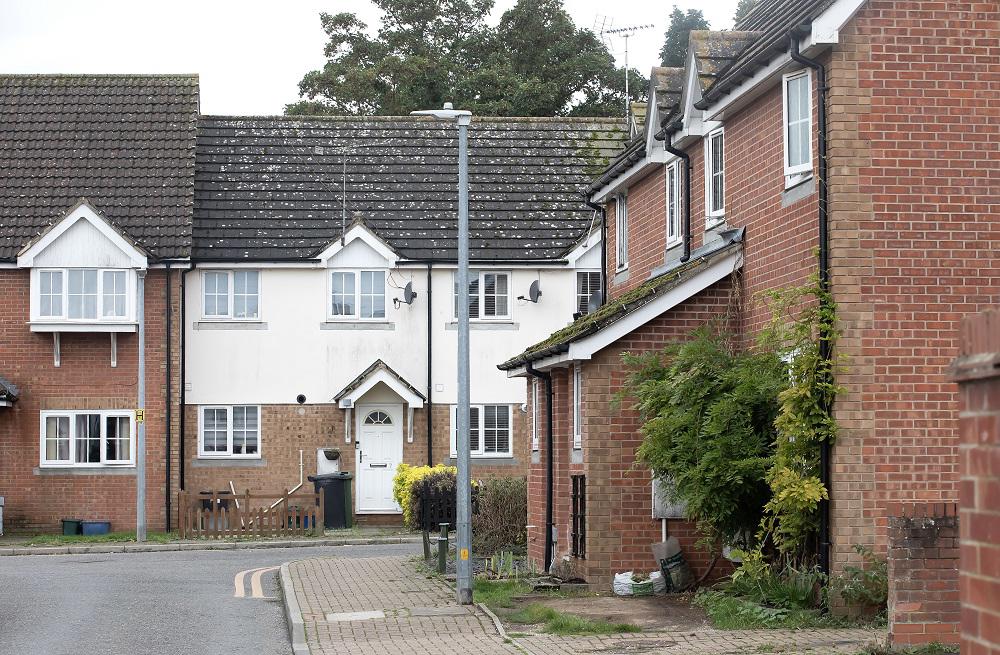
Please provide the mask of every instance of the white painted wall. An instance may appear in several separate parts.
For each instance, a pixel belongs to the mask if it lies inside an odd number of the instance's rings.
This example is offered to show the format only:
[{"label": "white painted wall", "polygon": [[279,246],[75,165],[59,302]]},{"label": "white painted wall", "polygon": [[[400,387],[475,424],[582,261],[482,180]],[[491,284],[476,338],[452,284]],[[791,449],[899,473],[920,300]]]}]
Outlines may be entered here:
[{"label": "white painted wall", "polygon": [[[389,286],[386,291],[386,314],[394,329],[320,329],[327,320],[329,268],[261,268],[261,320],[266,329],[205,329],[197,324],[201,318],[201,276],[197,269],[188,276],[186,309],[188,404],[253,404],[294,403],[298,394],[304,394],[310,404],[331,402],[334,395],[380,357],[422,393],[426,393],[427,301],[426,268],[393,268]],[[570,322],[576,305],[576,268],[522,269],[497,267],[511,272],[511,322],[495,326],[502,329],[478,329],[475,323],[471,332],[471,399],[473,403],[526,403],[525,382],[509,378],[495,366]],[[435,388],[430,401],[437,403],[456,403],[456,331],[453,321],[453,268],[433,269],[433,371]],[[333,269],[368,258],[370,253],[354,248],[354,241],[329,263]],[[418,296],[410,306],[392,307],[391,298],[402,297],[402,286],[410,280]],[[539,279],[543,296],[537,304],[515,300],[518,295],[527,295],[530,282]]]}]

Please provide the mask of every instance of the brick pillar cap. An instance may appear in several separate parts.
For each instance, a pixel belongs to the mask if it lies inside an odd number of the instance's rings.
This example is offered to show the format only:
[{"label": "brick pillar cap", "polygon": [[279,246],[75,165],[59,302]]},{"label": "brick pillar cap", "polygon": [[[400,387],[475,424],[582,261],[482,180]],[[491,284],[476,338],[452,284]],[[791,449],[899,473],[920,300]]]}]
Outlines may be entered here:
[{"label": "brick pillar cap", "polygon": [[950,378],[955,381],[963,381],[1000,376],[1000,311],[992,309],[977,315],[966,317],[962,320],[960,331],[960,355],[952,364],[949,371]]}]

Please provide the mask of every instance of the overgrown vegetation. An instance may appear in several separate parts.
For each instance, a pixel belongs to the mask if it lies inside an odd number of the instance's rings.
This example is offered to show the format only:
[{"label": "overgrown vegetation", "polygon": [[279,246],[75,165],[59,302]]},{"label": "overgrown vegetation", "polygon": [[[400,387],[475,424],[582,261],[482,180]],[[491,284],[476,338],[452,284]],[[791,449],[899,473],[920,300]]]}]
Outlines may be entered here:
[{"label": "overgrown vegetation", "polygon": [[883,645],[875,645],[867,647],[855,655],[957,655],[961,652],[959,646],[955,645],[949,645],[933,642],[933,643],[910,647],[899,647],[893,648]]},{"label": "overgrown vegetation", "polygon": [[[82,544],[127,543],[136,542],[135,531],[122,531],[99,535],[57,535],[53,534],[35,535],[17,543],[18,546],[48,546]],[[147,532],[146,541],[150,543],[167,543],[178,538],[176,533],[154,532]]]},{"label": "overgrown vegetation", "polygon": [[844,567],[844,573],[832,581],[832,591],[838,594],[847,604],[875,613],[885,611],[888,594],[888,575],[886,559],[877,557],[870,548],[855,545],[855,550],[862,556],[862,566],[849,565]]},{"label": "overgrown vegetation", "polygon": [[452,486],[454,490],[454,478],[457,474],[457,468],[445,466],[440,464],[433,467],[429,466],[412,466],[404,463],[399,465],[393,480],[393,496],[403,511],[404,525],[412,529],[419,529],[420,526],[416,524],[419,508],[418,499],[414,492],[417,483],[431,476],[436,476],[434,482],[442,483],[449,475],[452,481]]},{"label": "overgrown vegetation", "polygon": [[526,543],[527,531],[527,483],[525,478],[512,476],[484,480],[479,483],[476,500],[476,510],[472,517],[473,551],[482,556],[492,556],[505,550],[523,550]]},{"label": "overgrown vegetation", "polygon": [[630,623],[614,623],[602,620],[596,620],[571,614],[564,613],[540,603],[532,603],[504,617],[512,623],[527,625],[544,625],[543,632],[561,635],[585,635],[630,633],[641,632],[640,627]]},{"label": "overgrown vegetation", "polygon": [[532,587],[522,580],[489,581],[477,577],[473,582],[473,589],[474,601],[483,603],[494,610],[501,608],[511,608],[515,605],[512,598],[530,593]]}]

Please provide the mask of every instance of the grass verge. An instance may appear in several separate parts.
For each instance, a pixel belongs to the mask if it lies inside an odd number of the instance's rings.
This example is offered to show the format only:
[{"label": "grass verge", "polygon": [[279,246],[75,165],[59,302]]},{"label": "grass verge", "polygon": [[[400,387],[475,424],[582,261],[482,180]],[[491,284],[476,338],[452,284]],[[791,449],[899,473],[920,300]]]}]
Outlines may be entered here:
[{"label": "grass verge", "polygon": [[493,610],[502,608],[508,609],[514,606],[513,600],[514,596],[520,596],[530,593],[531,587],[526,583],[519,580],[497,581],[490,581],[476,578],[473,582],[473,597],[475,602],[482,602]]},{"label": "grass verge", "polygon": [[813,628],[858,627],[873,625],[872,621],[864,622],[845,617],[837,617],[812,609],[788,609],[768,607],[747,599],[729,595],[716,591],[703,591],[696,595],[693,602],[705,610],[714,627],[725,630],[762,629],[790,629]]},{"label": "grass verge", "polygon": [[612,623],[601,620],[595,620],[570,614],[563,613],[539,603],[532,603],[506,617],[512,623],[530,625],[544,625],[543,632],[559,635],[586,635],[632,633],[641,632],[641,628],[633,624],[627,623]]},{"label": "grass verge", "polygon": [[[15,546],[52,546],[82,544],[122,543],[136,542],[135,531],[130,532],[113,532],[103,535],[55,535],[49,534],[33,536],[24,541],[16,542]],[[171,533],[157,532],[147,532],[146,539],[148,543],[167,543],[176,539],[176,535]]]}]

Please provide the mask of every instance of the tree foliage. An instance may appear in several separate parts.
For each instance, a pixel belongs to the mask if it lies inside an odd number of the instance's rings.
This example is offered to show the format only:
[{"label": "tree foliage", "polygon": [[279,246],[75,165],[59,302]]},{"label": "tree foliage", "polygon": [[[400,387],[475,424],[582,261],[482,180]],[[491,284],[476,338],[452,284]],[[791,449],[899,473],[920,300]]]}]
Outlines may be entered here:
[{"label": "tree foliage", "polygon": [[689,519],[697,521],[709,541],[723,540],[729,543],[742,543],[755,533],[770,495],[766,475],[772,464],[776,420],[779,411],[778,396],[788,385],[787,368],[775,351],[761,349],[750,352],[736,352],[726,338],[705,327],[696,331],[691,340],[669,346],[659,353],[625,356],[625,362],[633,371],[625,387],[628,395],[638,399],[637,406],[643,419],[643,441],[637,452],[637,460],[650,468],[656,477],[673,481],[675,499],[684,502]]},{"label": "tree foliage", "polygon": [[697,9],[690,9],[685,12],[676,6],[674,6],[669,18],[669,24],[665,34],[665,40],[660,52],[661,65],[668,67],[684,67],[688,47],[689,33],[693,30],[708,30],[710,26],[702,11]]},{"label": "tree foliage", "polygon": [[734,14],[734,25],[738,26],[741,20],[747,16],[758,0],[739,0],[737,7]]},{"label": "tree foliage", "polygon": [[[375,36],[368,35],[367,26],[352,13],[321,14],[322,25],[329,39],[324,51],[328,61],[322,69],[307,73],[298,86],[304,100],[286,106],[286,114],[404,115],[413,110],[438,107],[448,100],[477,114],[499,116],[548,116],[564,114],[604,116],[625,115],[624,70],[617,67],[607,47],[589,30],[577,28],[564,9],[562,0],[521,0],[503,14],[496,28],[486,24],[494,0],[374,0],[375,5],[384,12],[381,26]],[[630,71],[630,96],[642,100],[648,84],[635,70]]]}]

